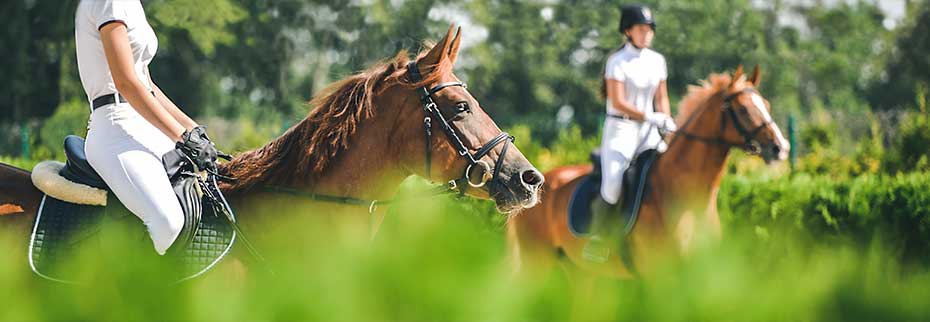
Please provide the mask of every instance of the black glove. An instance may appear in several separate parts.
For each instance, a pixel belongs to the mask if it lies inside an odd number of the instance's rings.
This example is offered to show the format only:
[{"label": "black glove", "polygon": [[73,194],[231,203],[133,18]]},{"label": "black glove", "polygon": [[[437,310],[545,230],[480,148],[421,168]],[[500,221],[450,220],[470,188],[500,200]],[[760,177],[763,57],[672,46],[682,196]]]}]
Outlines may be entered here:
[{"label": "black glove", "polygon": [[216,161],[219,153],[216,149],[213,143],[206,134],[205,128],[200,125],[188,131],[185,131],[182,135],[181,141],[176,143],[176,148],[194,163],[198,170],[217,170]]}]

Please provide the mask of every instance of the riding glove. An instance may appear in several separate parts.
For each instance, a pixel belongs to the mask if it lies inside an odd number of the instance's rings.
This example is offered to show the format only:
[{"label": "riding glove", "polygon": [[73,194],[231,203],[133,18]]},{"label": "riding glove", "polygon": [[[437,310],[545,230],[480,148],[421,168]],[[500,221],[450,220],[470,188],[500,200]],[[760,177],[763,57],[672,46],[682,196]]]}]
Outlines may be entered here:
[{"label": "riding glove", "polygon": [[657,112],[644,114],[644,121],[657,127],[660,131],[665,132],[673,132],[678,130],[677,126],[672,118],[666,114]]},{"label": "riding glove", "polygon": [[201,126],[197,126],[190,130],[183,133],[181,141],[176,143],[176,148],[189,158],[199,170],[216,170],[216,162],[219,153],[212,142],[207,135],[205,128]]}]

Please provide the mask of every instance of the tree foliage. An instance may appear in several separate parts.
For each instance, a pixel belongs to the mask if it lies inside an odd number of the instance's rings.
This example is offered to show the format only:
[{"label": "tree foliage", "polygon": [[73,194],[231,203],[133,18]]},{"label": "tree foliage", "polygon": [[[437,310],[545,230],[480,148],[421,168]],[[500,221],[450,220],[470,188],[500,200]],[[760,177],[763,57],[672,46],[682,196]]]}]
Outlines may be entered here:
[{"label": "tree foliage", "polygon": [[[617,28],[621,1],[593,0],[586,1],[446,0],[271,1],[267,0],[145,0],[145,8],[161,44],[152,66],[153,78],[178,105],[197,118],[218,117],[288,125],[306,114],[308,98],[330,83],[404,49],[416,53],[425,40],[436,39],[451,22],[464,25],[465,41],[457,71],[481,103],[502,126],[525,125],[532,129],[534,137],[545,145],[557,139],[561,130],[574,123],[585,137],[597,134],[602,120],[604,98],[599,95],[605,58],[623,43]],[[739,64],[761,66],[764,74],[761,92],[773,103],[775,119],[783,122],[790,111],[802,115],[821,109],[856,111],[911,107],[918,84],[927,84],[930,67],[926,53],[930,48],[927,33],[930,16],[925,2],[913,1],[907,18],[892,31],[883,27],[884,15],[871,1],[827,7],[820,4],[790,5],[787,1],[757,2],[732,0],[676,1],[644,1],[654,9],[659,24],[654,48],[666,56],[669,67],[669,88],[674,104],[686,93],[688,84],[695,84],[710,73],[732,70]],[[8,26],[0,34],[3,49],[0,72],[13,80],[0,88],[0,127],[7,129],[16,123],[41,121],[73,101],[85,101],[74,61],[73,16],[78,0],[52,1],[14,0],[0,4],[0,15]],[[13,143],[0,141],[0,151],[11,153]]]}]

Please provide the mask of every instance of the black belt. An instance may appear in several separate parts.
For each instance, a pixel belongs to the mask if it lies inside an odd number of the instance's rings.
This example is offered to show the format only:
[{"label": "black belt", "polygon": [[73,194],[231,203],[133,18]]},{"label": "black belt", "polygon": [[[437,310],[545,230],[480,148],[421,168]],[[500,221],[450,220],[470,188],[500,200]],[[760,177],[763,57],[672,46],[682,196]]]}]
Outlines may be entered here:
[{"label": "black belt", "polygon": [[[118,96],[119,103],[126,103],[128,102],[123,96],[116,93],[113,94],[108,94],[95,98],[92,102],[92,109],[95,110],[100,107],[116,103]],[[149,92],[154,96],[154,92]]]},{"label": "black belt", "polygon": [[632,118],[630,116],[626,115],[619,115],[607,113],[607,117],[618,119],[627,120],[632,120]]}]

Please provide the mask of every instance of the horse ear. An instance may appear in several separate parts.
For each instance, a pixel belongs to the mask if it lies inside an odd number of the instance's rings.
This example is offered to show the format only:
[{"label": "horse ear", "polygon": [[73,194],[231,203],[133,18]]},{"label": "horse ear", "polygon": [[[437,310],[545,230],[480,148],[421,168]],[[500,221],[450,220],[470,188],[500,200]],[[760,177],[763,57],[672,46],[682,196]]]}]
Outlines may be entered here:
[{"label": "horse ear", "polygon": [[761,79],[760,78],[760,69],[758,63],[754,68],[752,73],[748,81],[753,84],[754,87],[758,88],[760,84]]},{"label": "horse ear", "polygon": [[448,57],[449,50],[453,39],[453,32],[456,28],[451,24],[447,33],[423,58],[420,62],[424,65],[437,65],[441,62]]},{"label": "horse ear", "polygon": [[744,75],[743,69],[743,65],[741,64],[740,64],[732,76],[732,79],[730,85],[731,88],[735,87],[735,86],[740,80]]},{"label": "horse ear", "polygon": [[450,48],[448,53],[449,57],[451,63],[454,64],[459,52],[461,41],[462,34],[460,26],[456,30],[455,35],[452,41],[452,44]]}]

